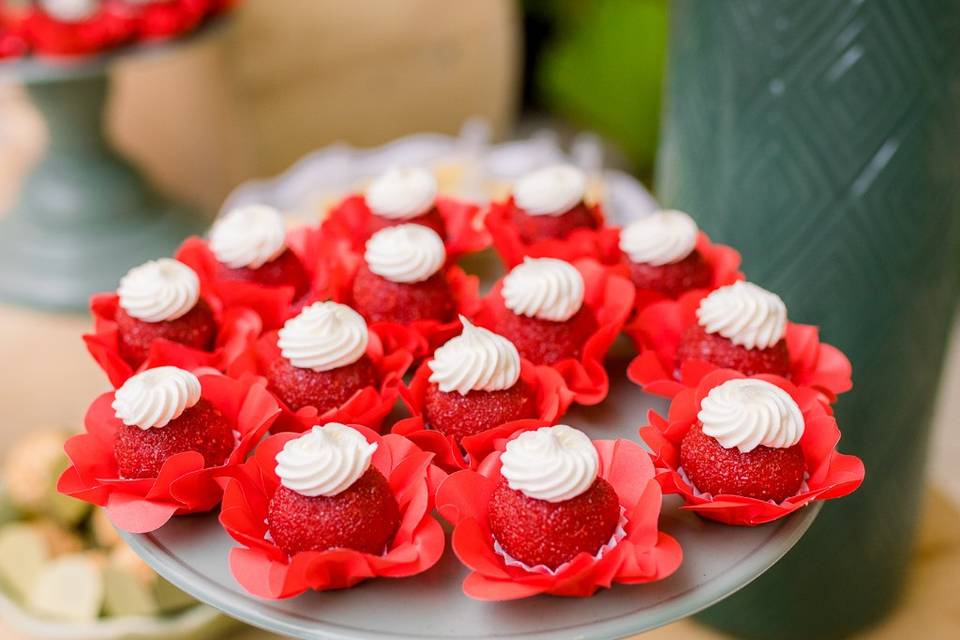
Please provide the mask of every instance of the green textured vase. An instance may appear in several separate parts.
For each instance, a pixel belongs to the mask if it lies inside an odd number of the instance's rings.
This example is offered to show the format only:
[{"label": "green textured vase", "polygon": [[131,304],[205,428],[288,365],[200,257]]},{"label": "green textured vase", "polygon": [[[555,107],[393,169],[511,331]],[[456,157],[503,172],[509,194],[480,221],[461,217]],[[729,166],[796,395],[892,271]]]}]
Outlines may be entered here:
[{"label": "green textured vase", "polygon": [[41,63],[23,63],[29,95],[46,123],[49,143],[44,156],[23,183],[13,209],[0,218],[0,296],[2,300],[60,309],[84,308],[90,293],[115,288],[118,278],[132,266],[154,257],[169,254],[184,237],[203,228],[203,218],[159,196],[133,167],[112,149],[105,136],[103,121],[108,85],[105,65],[96,63],[88,67],[40,68]]},{"label": "green textured vase", "polygon": [[842,450],[860,455],[866,464],[867,478],[858,494],[827,504],[809,533],[783,561],[749,587],[701,615],[701,620],[744,638],[837,638],[877,620],[895,604],[915,538],[932,410],[958,292],[960,202],[960,3],[953,0],[828,1],[814,0],[675,0],[672,4],[663,140],[658,165],[658,193],[665,204],[690,211],[709,234],[742,250],[747,277],[783,295],[793,321],[821,324],[824,339],[842,348],[853,362],[855,388],[837,405]]}]

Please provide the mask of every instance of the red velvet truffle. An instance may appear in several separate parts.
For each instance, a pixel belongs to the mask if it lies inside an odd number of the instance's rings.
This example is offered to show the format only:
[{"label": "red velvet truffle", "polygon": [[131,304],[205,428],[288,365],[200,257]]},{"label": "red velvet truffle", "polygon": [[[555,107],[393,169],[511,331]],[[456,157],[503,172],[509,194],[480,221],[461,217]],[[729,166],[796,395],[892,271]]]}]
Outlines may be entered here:
[{"label": "red velvet truffle", "polygon": [[122,307],[118,307],[115,319],[119,333],[119,349],[122,358],[135,368],[146,360],[153,342],[161,338],[186,345],[198,349],[208,351],[212,349],[216,338],[217,324],[213,311],[204,300],[200,299],[190,311],[176,319],[157,322],[146,322],[130,316]]},{"label": "red velvet truffle", "polygon": [[400,224],[419,224],[432,229],[442,238],[446,239],[446,232],[445,223],[443,218],[435,206],[425,213],[408,219],[392,219],[379,216],[371,212],[367,226],[367,234],[368,236],[382,229]]},{"label": "red velvet truffle", "polygon": [[654,291],[670,298],[676,298],[683,293],[690,290],[711,287],[713,279],[713,270],[699,251],[695,250],[686,257],[679,261],[658,266],[644,263],[635,263],[627,259],[631,280],[638,289]]},{"label": "red velvet truffle", "polygon": [[424,281],[411,283],[401,283],[393,282],[373,273],[365,263],[359,267],[352,286],[353,307],[370,322],[387,321],[405,324],[420,320],[435,320],[445,322],[453,319],[456,309],[456,305],[449,285],[442,272],[438,272]]},{"label": "red velvet truffle", "polygon": [[599,477],[587,491],[569,500],[555,503],[532,498],[511,488],[502,477],[490,500],[489,523],[492,534],[506,553],[529,566],[543,565],[554,569],[583,552],[593,555],[614,536],[620,517],[619,499],[612,485]]},{"label": "red velvet truffle", "polygon": [[505,308],[495,318],[495,331],[512,341],[522,356],[536,364],[550,365],[569,358],[580,359],[582,347],[587,340],[597,329],[598,325],[593,313],[587,306],[583,306],[575,315],[563,322],[546,320],[518,315]]},{"label": "red velvet truffle", "polygon": [[509,389],[493,391],[473,390],[463,396],[457,391],[447,392],[440,391],[436,383],[430,383],[426,390],[424,409],[424,416],[429,427],[454,438],[459,442],[463,438],[515,420],[535,417],[537,412],[536,400],[529,386],[523,380],[519,380]]},{"label": "red velvet truffle", "polygon": [[399,506],[387,480],[375,467],[371,466],[353,485],[335,496],[304,496],[281,485],[271,499],[268,508],[267,520],[271,538],[284,552],[291,556],[302,551],[324,551],[337,548],[345,548],[378,555],[382,553],[399,528],[400,522]]},{"label": "red velvet truffle", "polygon": [[707,333],[698,323],[694,323],[685,332],[677,349],[676,356],[676,364],[678,368],[688,359],[697,359],[706,361],[720,368],[737,370],[747,375],[772,374],[784,377],[790,377],[790,361],[786,342],[783,338],[771,347],[751,349],[738,345],[718,334]]},{"label": "red velvet truffle", "polygon": [[305,406],[314,406],[322,414],[343,404],[359,391],[370,386],[376,387],[379,383],[376,369],[372,361],[365,354],[353,363],[327,371],[315,371],[311,369],[296,367],[285,358],[278,351],[273,359],[266,365],[265,372],[271,390],[295,411]]},{"label": "red velvet truffle", "polygon": [[560,215],[530,215],[517,206],[513,207],[511,221],[521,239],[528,244],[547,238],[563,239],[575,230],[581,228],[596,229],[600,227],[601,222],[598,217],[582,202]]},{"label": "red velvet truffle", "polygon": [[680,451],[681,466],[690,480],[699,491],[713,495],[731,494],[763,500],[782,501],[798,492],[803,482],[805,470],[805,461],[802,448],[799,444],[786,448],[774,448],[759,446],[745,454],[736,448],[725,449],[715,438],[703,434],[702,425],[698,423],[691,427],[681,442]]},{"label": "red velvet truffle", "polygon": [[218,277],[225,280],[252,282],[258,284],[266,286],[294,286],[296,299],[308,291],[310,284],[310,276],[298,257],[291,250],[287,249],[276,258],[257,268],[244,267],[240,268],[231,268],[218,262]]},{"label": "red velvet truffle", "polygon": [[162,427],[145,429],[134,426],[124,426],[119,429],[114,446],[114,450],[121,478],[156,478],[164,462],[170,457],[183,452],[194,451],[203,455],[205,467],[219,466],[224,463],[235,447],[236,443],[232,427],[225,417],[208,400],[200,399],[195,405],[187,409],[178,417]]}]

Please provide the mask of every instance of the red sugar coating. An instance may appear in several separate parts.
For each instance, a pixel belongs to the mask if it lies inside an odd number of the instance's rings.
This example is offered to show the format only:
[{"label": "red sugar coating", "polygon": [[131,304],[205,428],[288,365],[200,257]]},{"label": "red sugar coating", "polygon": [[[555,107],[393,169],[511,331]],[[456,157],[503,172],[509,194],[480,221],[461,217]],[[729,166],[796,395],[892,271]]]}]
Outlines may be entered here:
[{"label": "red sugar coating", "polygon": [[536,416],[536,403],[531,389],[520,379],[514,386],[508,389],[495,391],[470,391],[465,397],[457,392],[442,392],[435,383],[428,384],[424,406],[424,417],[429,427],[454,438],[459,442],[463,437],[473,435],[511,421]]},{"label": "red sugar coating", "polygon": [[376,369],[372,362],[366,355],[362,356],[354,363],[327,371],[320,372],[309,369],[296,367],[278,353],[275,358],[267,364],[265,372],[270,389],[295,411],[305,406],[314,406],[321,414],[342,405],[357,392],[369,386],[377,387],[379,383]]},{"label": "red sugar coating", "polygon": [[382,229],[402,224],[407,224],[411,223],[418,224],[428,227],[435,231],[443,240],[446,236],[445,222],[438,210],[434,207],[425,213],[415,217],[406,219],[389,219],[376,215],[371,212],[367,226],[367,234],[368,236]]},{"label": "red sugar coating", "polygon": [[116,437],[114,448],[120,474],[124,478],[153,478],[157,476],[164,462],[171,456],[188,451],[195,451],[203,454],[205,467],[219,466],[224,463],[235,447],[235,438],[232,427],[225,417],[210,402],[201,398],[196,405],[187,409],[177,418],[160,428],[141,429],[136,426],[121,426]]},{"label": "red sugar coating", "polygon": [[119,349],[121,357],[136,369],[147,358],[151,346],[156,339],[162,338],[203,350],[208,351],[212,349],[217,334],[217,325],[213,312],[207,303],[201,298],[191,310],[177,319],[152,323],[143,321],[129,315],[119,306],[115,318],[119,332]]},{"label": "red sugar coating", "polygon": [[505,479],[501,479],[491,498],[488,520],[492,534],[508,554],[529,566],[541,564],[553,569],[572,559],[580,552],[594,554],[613,536],[620,518],[619,500],[611,484],[599,477],[587,491],[569,500],[557,503],[531,498],[509,487]]},{"label": "red sugar coating", "polygon": [[760,446],[745,454],[735,448],[724,449],[715,438],[703,434],[702,425],[698,423],[692,426],[682,440],[680,450],[681,464],[688,478],[699,491],[714,495],[731,494],[763,500],[781,501],[797,493],[802,485],[805,469],[803,452],[799,444],[788,448],[779,449]]},{"label": "red sugar coating", "polygon": [[534,363],[550,365],[568,358],[579,359],[583,345],[598,327],[592,311],[584,305],[572,318],[562,322],[550,321],[518,315],[505,308],[497,314],[495,332],[506,337],[513,342],[522,356]]},{"label": "red sugar coating", "polygon": [[353,485],[335,496],[329,497],[320,496],[312,497],[304,496],[281,485],[270,500],[267,517],[269,532],[274,541],[288,556],[303,551],[323,551],[335,548],[347,548],[371,554],[382,554],[400,526],[400,512],[398,504],[385,477],[372,465]]},{"label": "red sugar coating", "polygon": [[676,352],[676,365],[678,369],[682,363],[689,359],[700,359],[711,363],[718,367],[733,369],[747,375],[772,374],[790,378],[790,363],[788,350],[784,339],[765,349],[751,349],[735,344],[723,336],[707,333],[698,323],[694,323],[684,334]]},{"label": "red sugar coating", "polygon": [[683,293],[692,289],[707,288],[711,286],[713,279],[712,269],[699,252],[694,250],[689,256],[677,262],[658,266],[641,263],[634,263],[627,260],[631,279],[637,288],[655,291],[670,298],[676,298]]},{"label": "red sugar coating", "polygon": [[410,283],[395,283],[372,273],[365,263],[359,268],[354,280],[352,288],[353,307],[365,317],[369,322],[388,321],[403,323],[430,319],[445,322],[453,318],[456,308],[449,285],[441,271],[422,282]]},{"label": "red sugar coating", "polygon": [[252,282],[267,286],[293,286],[295,290],[295,297],[300,296],[308,291],[310,284],[310,277],[300,260],[293,252],[287,249],[276,258],[264,264],[258,268],[230,268],[218,262],[218,277],[225,280]]},{"label": "red sugar coating", "polygon": [[600,226],[600,221],[594,213],[581,202],[570,210],[558,216],[548,215],[530,215],[515,205],[512,209],[511,221],[519,236],[525,243],[529,244],[539,240],[552,238],[563,239],[577,228],[586,228],[595,229]]}]

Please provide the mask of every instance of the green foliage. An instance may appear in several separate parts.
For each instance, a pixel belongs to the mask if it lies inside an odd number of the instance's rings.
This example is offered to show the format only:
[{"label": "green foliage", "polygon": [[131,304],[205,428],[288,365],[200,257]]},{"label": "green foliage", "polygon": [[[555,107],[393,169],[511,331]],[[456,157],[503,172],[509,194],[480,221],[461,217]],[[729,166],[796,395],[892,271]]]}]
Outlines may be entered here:
[{"label": "green foliage", "polygon": [[587,2],[571,0],[550,3],[528,0],[527,9],[542,18],[549,12],[556,29],[556,36],[546,47],[535,79],[541,101],[554,112],[616,141],[638,170],[648,170],[652,165],[656,148],[666,40],[666,0],[595,0]]}]

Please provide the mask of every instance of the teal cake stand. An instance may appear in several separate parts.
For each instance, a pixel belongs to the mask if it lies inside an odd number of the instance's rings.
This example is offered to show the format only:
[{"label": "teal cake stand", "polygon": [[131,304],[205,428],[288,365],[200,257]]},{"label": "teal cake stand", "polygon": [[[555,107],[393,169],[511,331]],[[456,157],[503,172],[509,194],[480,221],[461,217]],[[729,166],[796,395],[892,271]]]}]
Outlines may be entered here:
[{"label": "teal cake stand", "polygon": [[44,156],[23,183],[13,208],[0,218],[0,300],[59,310],[84,308],[91,292],[113,289],[120,274],[142,261],[170,253],[185,236],[201,231],[206,223],[201,215],[167,199],[151,187],[138,170],[112,148],[105,135],[104,110],[109,94],[109,68],[117,58],[167,50],[172,43],[137,47],[74,62],[55,62],[31,59],[0,64],[0,81],[22,83],[47,125],[49,143]]}]

